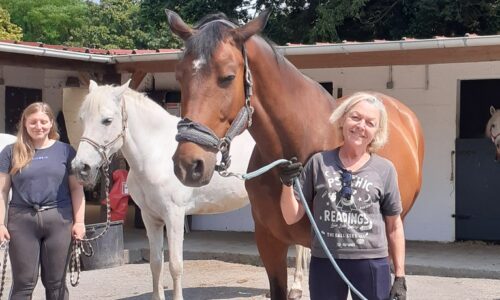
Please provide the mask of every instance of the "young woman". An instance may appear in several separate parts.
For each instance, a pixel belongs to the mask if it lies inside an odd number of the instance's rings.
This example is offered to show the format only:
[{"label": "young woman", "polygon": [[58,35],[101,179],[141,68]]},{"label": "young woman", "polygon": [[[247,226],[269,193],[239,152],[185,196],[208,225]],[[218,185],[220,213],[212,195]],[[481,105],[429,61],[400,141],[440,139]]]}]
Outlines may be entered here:
[{"label": "young woman", "polygon": [[[373,95],[366,93],[356,93],[340,104],[330,117],[330,121],[343,139],[343,144],[339,148],[314,154],[304,167],[298,162],[283,166],[280,174],[283,185],[281,197],[281,208],[285,220],[289,225],[298,222],[306,213],[298,200],[298,194],[291,186],[294,178],[298,176],[306,199],[312,209],[315,220],[330,251],[344,273],[357,289],[368,299],[406,299],[406,289],[404,264],[405,248],[405,241],[402,221],[400,215],[402,209],[395,168],[391,162],[375,154],[387,141],[387,113],[381,101]],[[320,244],[317,236],[313,236],[309,283],[311,300],[331,299],[347,300],[348,288],[329,261]],[[389,252],[394,265],[395,279],[391,289],[391,281]],[[352,295],[352,299],[358,299],[357,295]]]},{"label": "young woman", "polygon": [[[52,110],[46,103],[38,102],[30,105],[22,112],[16,143],[5,147],[0,154],[0,241],[10,240],[9,248],[13,277],[10,299],[30,299],[38,279],[39,270],[41,267],[41,279],[46,291],[46,299],[69,299],[66,283],[66,272],[70,246],[72,238],[81,239],[85,233],[84,215],[85,203],[83,188],[78,182],[75,176],[70,173],[71,163],[76,151],[69,145],[58,141],[57,127]],[[4,224],[9,189],[12,188],[12,197],[8,211],[8,225]]]}]

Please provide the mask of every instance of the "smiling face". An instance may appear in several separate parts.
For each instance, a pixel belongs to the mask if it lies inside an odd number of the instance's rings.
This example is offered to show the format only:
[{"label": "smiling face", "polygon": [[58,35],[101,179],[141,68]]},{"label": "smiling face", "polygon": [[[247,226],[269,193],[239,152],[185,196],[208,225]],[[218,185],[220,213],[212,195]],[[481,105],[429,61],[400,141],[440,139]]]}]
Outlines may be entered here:
[{"label": "smiling face", "polygon": [[32,141],[36,141],[43,142],[48,138],[50,131],[53,126],[53,122],[47,114],[38,110],[37,112],[28,115],[24,123],[26,130]]},{"label": "smiling face", "polygon": [[367,149],[370,144],[373,140],[379,129],[380,119],[380,112],[378,108],[372,104],[366,101],[361,101],[353,106],[345,115],[342,130],[345,144],[353,147]]}]

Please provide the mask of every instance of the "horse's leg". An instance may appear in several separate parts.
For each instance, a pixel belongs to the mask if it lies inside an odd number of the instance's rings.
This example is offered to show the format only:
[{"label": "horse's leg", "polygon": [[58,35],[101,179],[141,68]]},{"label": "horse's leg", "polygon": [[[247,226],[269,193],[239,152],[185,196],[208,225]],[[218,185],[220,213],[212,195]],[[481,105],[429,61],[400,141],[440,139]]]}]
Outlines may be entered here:
[{"label": "horse's leg", "polygon": [[256,222],[255,227],[255,235],[257,247],[268,276],[270,287],[270,295],[272,300],[287,300],[287,257],[288,245],[279,240],[272,235],[267,228]]},{"label": "horse's leg", "polygon": [[289,291],[288,296],[288,300],[297,300],[302,298],[302,286],[303,276],[308,269],[308,265],[310,256],[310,252],[309,248],[304,247],[300,245],[296,245],[296,257],[295,266],[294,279]]},{"label": "horse's leg", "polygon": [[142,217],[145,225],[149,242],[150,252],[150,268],[152,273],[153,281],[153,290],[152,299],[157,300],[164,300],[163,273],[164,253],[163,249],[164,239],[163,230],[164,226],[163,222],[159,222],[147,214],[145,210],[141,210]]},{"label": "horse's leg", "polygon": [[173,300],[183,300],[182,287],[183,261],[183,248],[184,228],[185,212],[184,208],[173,205],[168,210],[169,215],[167,219],[166,224],[169,253],[169,267],[173,282]]}]

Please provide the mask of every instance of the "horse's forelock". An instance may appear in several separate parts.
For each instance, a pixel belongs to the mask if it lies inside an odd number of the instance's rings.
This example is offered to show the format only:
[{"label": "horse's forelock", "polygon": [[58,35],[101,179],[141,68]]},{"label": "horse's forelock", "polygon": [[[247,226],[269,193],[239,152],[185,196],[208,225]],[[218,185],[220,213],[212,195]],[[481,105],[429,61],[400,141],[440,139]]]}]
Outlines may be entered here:
[{"label": "horse's forelock", "polygon": [[[203,57],[206,61],[208,65],[218,44],[224,40],[231,29],[230,24],[234,24],[223,18],[209,18],[196,27],[198,31],[186,41],[185,46],[186,48],[185,53],[191,55],[196,58],[200,58]],[[221,22],[217,22],[217,20],[221,20]]]}]

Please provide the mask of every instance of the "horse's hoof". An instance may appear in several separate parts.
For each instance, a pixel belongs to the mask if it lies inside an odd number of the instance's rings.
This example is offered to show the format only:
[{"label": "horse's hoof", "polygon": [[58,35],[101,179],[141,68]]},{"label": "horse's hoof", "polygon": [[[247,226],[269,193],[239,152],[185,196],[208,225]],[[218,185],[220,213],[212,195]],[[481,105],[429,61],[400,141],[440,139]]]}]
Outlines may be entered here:
[{"label": "horse's hoof", "polygon": [[297,300],[301,299],[302,295],[302,291],[298,289],[291,289],[288,296],[288,300]]}]

